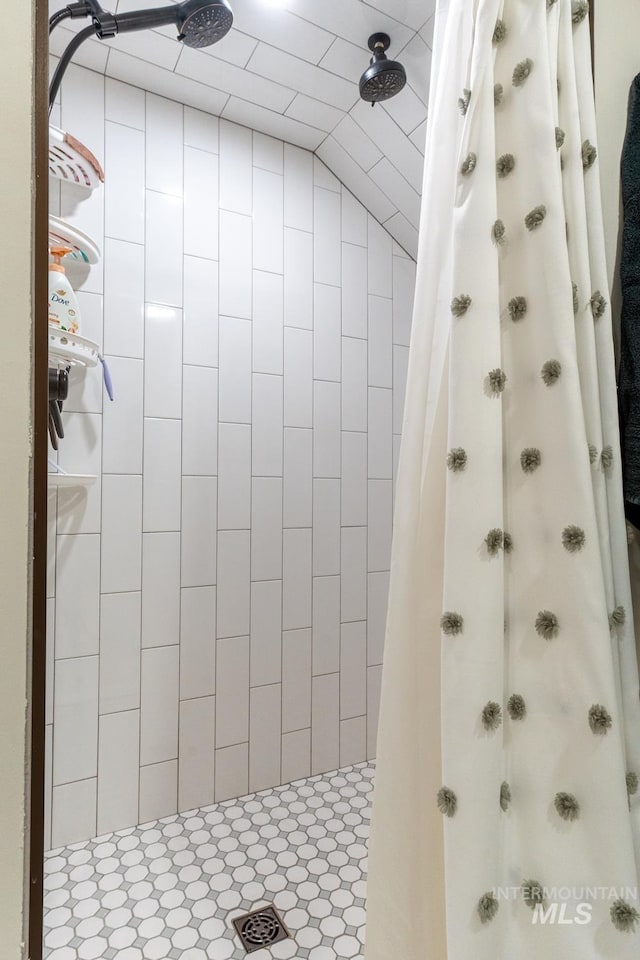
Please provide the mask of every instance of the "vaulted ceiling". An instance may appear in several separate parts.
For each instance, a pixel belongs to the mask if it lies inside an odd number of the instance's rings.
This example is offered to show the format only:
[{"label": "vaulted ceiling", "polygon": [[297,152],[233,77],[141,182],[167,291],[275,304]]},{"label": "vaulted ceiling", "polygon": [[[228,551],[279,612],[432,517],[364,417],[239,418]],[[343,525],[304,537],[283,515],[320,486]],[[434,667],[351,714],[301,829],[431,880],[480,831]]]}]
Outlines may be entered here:
[{"label": "vaulted ceiling", "polygon": [[[314,151],[412,256],[416,256],[435,0],[231,0],[234,13],[234,28],[221,42],[203,50],[188,49],[176,41],[174,27],[129,34],[108,41],[90,40],[78,51],[75,61],[100,72]],[[392,39],[388,57],[402,61],[409,80],[404,90],[389,102],[372,107],[359,99],[358,80],[369,61],[368,36],[377,31],[386,31]],[[52,34],[52,54],[61,54],[73,31],[87,24],[83,21],[67,21]],[[103,5],[114,12],[161,5],[165,0],[117,0]],[[52,0],[51,11],[67,5],[68,0]]]}]

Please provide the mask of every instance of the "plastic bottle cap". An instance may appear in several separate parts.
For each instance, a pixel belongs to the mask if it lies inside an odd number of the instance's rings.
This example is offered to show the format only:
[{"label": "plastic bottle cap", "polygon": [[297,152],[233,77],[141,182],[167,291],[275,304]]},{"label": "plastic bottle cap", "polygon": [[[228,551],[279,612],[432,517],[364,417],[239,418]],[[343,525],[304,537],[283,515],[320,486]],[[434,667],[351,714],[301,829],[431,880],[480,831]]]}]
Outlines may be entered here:
[{"label": "plastic bottle cap", "polygon": [[63,246],[50,247],[51,256],[55,259],[53,263],[49,264],[49,269],[56,272],[60,272],[64,274],[65,270],[60,261],[65,256],[73,252],[72,248]]}]

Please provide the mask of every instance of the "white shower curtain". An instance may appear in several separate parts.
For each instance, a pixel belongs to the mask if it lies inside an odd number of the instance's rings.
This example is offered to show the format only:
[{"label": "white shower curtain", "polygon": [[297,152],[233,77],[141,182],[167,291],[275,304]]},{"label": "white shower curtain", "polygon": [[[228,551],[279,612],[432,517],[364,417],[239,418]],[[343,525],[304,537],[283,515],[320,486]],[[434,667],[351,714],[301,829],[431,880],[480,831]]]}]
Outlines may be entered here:
[{"label": "white shower curtain", "polygon": [[638,960],[640,953],[639,875],[640,855],[640,701],[622,494],[611,322],[604,251],[587,4],[573,0],[438,0],[416,299],[397,499],[368,882],[367,960]]}]

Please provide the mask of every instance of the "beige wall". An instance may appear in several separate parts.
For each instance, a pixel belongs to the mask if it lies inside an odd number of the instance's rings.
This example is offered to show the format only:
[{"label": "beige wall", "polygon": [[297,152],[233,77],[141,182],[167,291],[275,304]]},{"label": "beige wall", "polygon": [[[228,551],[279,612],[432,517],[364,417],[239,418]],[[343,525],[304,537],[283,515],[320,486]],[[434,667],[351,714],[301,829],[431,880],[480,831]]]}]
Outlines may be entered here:
[{"label": "beige wall", "polygon": [[0,697],[0,950],[3,960],[17,960],[23,956],[23,926],[25,786],[25,723],[29,582],[29,499],[31,386],[31,226],[32,9],[29,1],[12,4],[9,42],[4,45],[0,65],[0,115],[3,129],[0,138],[0,223],[4,225],[0,270],[3,343],[0,352],[1,468],[0,531]]},{"label": "beige wall", "polygon": [[609,272],[611,278],[614,272],[619,224],[619,164],[626,123],[627,97],[632,80],[640,70],[640,0],[597,0],[595,7],[596,20],[595,29],[596,50],[595,55],[596,99],[599,133],[599,149]]}]

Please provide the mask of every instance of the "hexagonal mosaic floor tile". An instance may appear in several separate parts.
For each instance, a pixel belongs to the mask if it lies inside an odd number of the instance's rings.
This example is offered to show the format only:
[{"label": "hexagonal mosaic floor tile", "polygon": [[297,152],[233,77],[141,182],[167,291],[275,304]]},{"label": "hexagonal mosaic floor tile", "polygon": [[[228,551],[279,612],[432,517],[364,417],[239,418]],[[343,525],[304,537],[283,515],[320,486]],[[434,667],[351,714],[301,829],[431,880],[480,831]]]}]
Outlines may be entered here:
[{"label": "hexagonal mosaic floor tile", "polygon": [[374,767],[367,763],[164,819],[50,852],[45,859],[45,960],[240,960],[247,956],[232,926],[231,919],[271,902],[277,907],[293,937],[250,954],[251,960],[346,960],[363,957],[367,845]]}]

